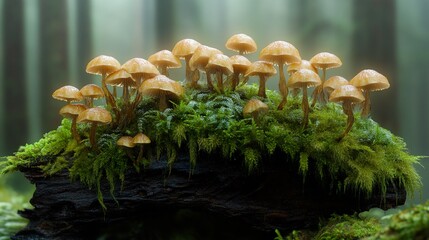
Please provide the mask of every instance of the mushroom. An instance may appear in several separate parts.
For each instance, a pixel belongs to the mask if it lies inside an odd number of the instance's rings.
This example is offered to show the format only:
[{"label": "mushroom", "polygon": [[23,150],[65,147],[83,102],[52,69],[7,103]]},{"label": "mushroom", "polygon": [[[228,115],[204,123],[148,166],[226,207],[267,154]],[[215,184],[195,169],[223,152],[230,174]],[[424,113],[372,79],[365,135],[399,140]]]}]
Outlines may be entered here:
[{"label": "mushroom", "polygon": [[[206,73],[207,85],[209,90],[214,90],[210,74],[206,69],[206,64],[207,66],[210,57],[215,54],[223,54],[220,50],[210,47],[203,45],[199,45],[201,46],[198,46],[191,58],[189,62],[190,67],[192,72],[193,71],[197,69],[201,71],[205,71]],[[194,82],[193,81],[192,86],[196,87],[198,82]]]},{"label": "mushroom", "polygon": [[135,147],[135,145],[133,141],[133,137],[129,136],[121,136],[117,141],[117,145],[124,148],[129,158],[133,160],[134,162],[134,157],[130,150]]},{"label": "mushroom", "polygon": [[[234,71],[233,72],[231,83],[231,87],[234,92],[235,89],[239,83],[239,74],[244,75],[249,67],[250,67],[251,63],[247,58],[241,55],[235,55],[230,57],[230,61],[232,65]],[[246,81],[247,80],[244,80],[244,84]]]},{"label": "mushroom", "polygon": [[374,70],[369,69],[365,69],[358,73],[349,83],[353,85],[359,89],[363,90],[363,92],[365,99],[363,103],[363,107],[362,109],[361,116],[366,117],[370,114],[370,91],[378,91],[386,89],[390,87],[390,83],[389,83],[387,78],[383,75]]},{"label": "mushroom", "polygon": [[123,88],[123,92],[122,97],[127,105],[129,102],[129,88],[132,86],[136,86],[136,82],[132,77],[127,71],[123,69],[120,69],[116,71],[109,74],[105,80],[106,84],[114,86],[122,86]]},{"label": "mushroom", "polygon": [[196,49],[201,45],[200,43],[192,39],[183,39],[176,43],[173,49],[172,48],[172,53],[177,57],[181,59],[185,59],[186,69],[186,78],[187,84],[191,86],[192,87],[196,87],[191,84],[196,81],[192,80],[194,75],[197,75],[197,82],[199,78],[199,71],[197,70],[191,71],[191,69],[189,65],[189,62]]},{"label": "mushroom", "polygon": [[[301,62],[292,63],[288,65],[287,71],[289,75],[290,76],[297,71],[301,69],[306,69],[314,71],[316,73],[318,73],[316,68],[307,60],[301,60]],[[295,88],[294,90],[293,88],[292,95],[293,97],[297,97],[300,91],[300,88]]]},{"label": "mushroom", "polygon": [[167,76],[168,78],[169,74],[166,68],[177,68],[181,67],[181,63],[179,59],[171,52],[168,50],[162,50],[158,52],[151,55],[148,59],[148,61],[152,63],[154,65],[159,69],[161,74]]},{"label": "mushroom", "polygon": [[77,118],[77,123],[90,123],[91,125],[90,134],[89,138],[92,148],[96,149],[96,129],[99,124],[109,124],[112,120],[112,118],[111,113],[104,109],[99,107],[94,107],[96,108],[91,108],[87,109],[79,114]]},{"label": "mushroom", "polygon": [[106,103],[112,107],[116,106],[115,105],[115,100],[112,95],[109,91],[105,82],[105,79],[108,74],[117,70],[121,67],[121,65],[118,60],[110,56],[101,55],[96,57],[89,62],[86,67],[86,72],[91,74],[102,75],[102,87],[104,94],[106,98]]},{"label": "mushroom", "polygon": [[254,76],[256,75],[260,77],[259,83],[259,87],[258,96],[265,98],[266,98],[266,84],[267,78],[275,74],[276,74],[276,70],[273,65],[272,63],[264,61],[256,61],[252,63],[248,69],[245,74],[245,77]]},{"label": "mushroom", "polygon": [[303,120],[303,129],[304,127],[305,129],[308,124],[309,107],[308,100],[307,88],[309,87],[316,86],[320,85],[321,83],[320,77],[314,71],[306,69],[302,69],[297,71],[290,77],[289,81],[288,86],[292,88],[302,88],[303,95],[302,100],[302,107],[304,115]]},{"label": "mushroom", "polygon": [[139,89],[142,95],[147,95],[159,98],[158,106],[160,111],[164,111],[167,107],[167,99],[178,99],[182,97],[184,93],[184,89],[178,82],[174,81],[163,75],[159,75],[155,77],[147,80],[143,82]]},{"label": "mushroom", "polygon": [[98,86],[94,84],[88,84],[86,85],[80,89],[80,92],[85,99],[85,102],[88,107],[91,108],[93,107],[93,100],[96,99],[102,98],[104,95],[103,90]]},{"label": "mushroom", "polygon": [[68,86],[64,86],[54,91],[52,95],[53,98],[58,100],[65,101],[69,104],[72,102],[74,102],[81,101],[83,98],[82,94],[80,92],[77,88],[73,86],[67,85]]},{"label": "mushroom", "polygon": [[326,102],[326,99],[324,94],[323,93],[323,86],[324,82],[326,79],[326,69],[335,68],[340,67],[342,64],[341,60],[335,55],[331,53],[326,52],[322,52],[317,54],[310,59],[310,63],[315,67],[319,69],[322,69],[323,73],[322,79],[322,83],[314,90],[313,95],[312,107],[314,107],[318,98],[320,98],[320,99],[322,103]]},{"label": "mushroom", "polygon": [[136,145],[140,145],[139,153],[137,158],[136,163],[138,163],[141,159],[143,155],[144,145],[147,144],[151,143],[151,140],[146,135],[142,133],[139,133],[135,135],[133,139],[133,143]]},{"label": "mushroom", "polygon": [[223,80],[223,74],[228,76],[232,74],[233,70],[233,68],[228,56],[221,54],[215,54],[210,57],[207,65],[206,66],[206,71],[208,71],[211,73],[216,73],[217,81],[217,86],[220,93],[224,93]]},{"label": "mushroom", "polygon": [[259,59],[266,61],[272,62],[274,64],[278,65],[279,69],[279,77],[280,75],[279,84],[279,90],[282,96],[282,100],[279,105],[277,109],[281,110],[287,102],[287,98],[288,92],[286,80],[283,67],[284,64],[298,63],[302,61],[299,53],[297,49],[291,44],[287,42],[283,41],[276,41],[269,44],[269,45],[262,49],[259,55]]},{"label": "mushroom", "polygon": [[241,33],[242,34],[236,34],[230,37],[227,41],[225,45],[226,48],[237,52],[241,55],[255,52],[257,50],[257,46],[254,40],[249,36]]},{"label": "mushroom", "polygon": [[263,114],[267,112],[268,112],[268,105],[264,103],[258,99],[254,98],[250,99],[243,108],[243,116],[245,116],[245,117],[249,115],[256,121],[258,121],[259,117]]},{"label": "mushroom", "polygon": [[365,99],[361,91],[356,88],[355,86],[351,85],[347,84],[349,85],[344,85],[337,88],[332,92],[329,98],[329,101],[336,102],[342,102],[342,104],[343,112],[348,116],[346,128],[342,135],[337,139],[340,140],[347,135],[347,134],[351,129],[354,122],[353,108],[353,104],[359,103],[363,101]]},{"label": "mushroom", "polygon": [[68,118],[72,120],[71,128],[71,132],[74,139],[78,142],[80,142],[80,138],[78,132],[77,134],[76,121],[79,114],[87,109],[87,107],[85,105],[81,104],[69,104],[64,106],[60,109],[59,114],[65,118]]},{"label": "mushroom", "polygon": [[323,87],[324,91],[326,91],[329,96],[336,88],[337,88],[344,85],[348,85],[349,83],[346,79],[340,76],[333,76],[324,82],[324,86]]}]

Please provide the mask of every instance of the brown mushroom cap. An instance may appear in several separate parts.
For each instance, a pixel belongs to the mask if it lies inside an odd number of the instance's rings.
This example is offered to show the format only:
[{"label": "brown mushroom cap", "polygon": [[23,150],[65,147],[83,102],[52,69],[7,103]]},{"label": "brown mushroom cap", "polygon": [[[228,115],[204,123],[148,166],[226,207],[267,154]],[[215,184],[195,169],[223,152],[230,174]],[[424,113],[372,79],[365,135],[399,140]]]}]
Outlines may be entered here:
[{"label": "brown mushroom cap", "polygon": [[227,49],[243,53],[252,53],[256,51],[257,50],[257,46],[254,40],[249,36],[245,34],[235,34],[228,39],[225,45]]},{"label": "brown mushroom cap", "polygon": [[183,39],[176,43],[173,49],[172,48],[172,52],[176,57],[183,58],[193,55],[195,51],[201,44],[198,42],[192,39]]},{"label": "brown mushroom cap", "polygon": [[129,74],[131,74],[133,78],[137,80],[139,79],[143,79],[143,80],[147,79],[152,78],[160,74],[158,70],[153,64],[146,60],[142,58],[132,58],[122,65],[122,68],[126,70]]},{"label": "brown mushroom cap", "polygon": [[316,74],[317,72],[317,70],[309,61],[305,60],[301,60],[301,62],[298,62],[292,63],[288,66],[287,71],[290,74],[292,74],[297,71],[301,69],[306,69],[314,71]]},{"label": "brown mushroom cap", "polygon": [[215,54],[223,54],[220,50],[210,47],[204,45],[200,45],[195,51],[191,58],[189,62],[190,67],[192,71],[198,69],[205,72],[205,68],[208,62],[210,57]]},{"label": "brown mushroom cap", "polygon": [[300,62],[301,58],[299,53],[297,49],[291,44],[287,42],[283,41],[276,41],[271,43],[261,50],[260,54],[259,55],[259,59],[271,62],[275,64],[290,64],[296,62]]},{"label": "brown mushroom cap", "polygon": [[246,116],[251,115],[256,112],[256,113],[260,114],[259,113],[267,112],[268,110],[268,105],[259,100],[255,98],[254,98],[250,100],[249,100],[243,108],[243,115]]},{"label": "brown mushroom cap", "polygon": [[319,76],[314,71],[306,69],[302,69],[297,71],[289,78],[288,85],[288,87],[292,88],[296,88],[309,87],[316,86],[321,84],[321,80]]},{"label": "brown mushroom cap", "polygon": [[230,61],[232,65],[233,69],[235,73],[245,73],[252,63],[245,57],[241,55],[235,55],[230,57]]},{"label": "brown mushroom cap", "polygon": [[163,75],[159,75],[155,77],[150,79],[149,79],[142,83],[140,87],[139,86],[139,90],[143,95],[158,96],[162,94],[165,94],[176,99],[182,97],[184,93],[184,90],[182,86],[178,82],[174,81]]},{"label": "brown mushroom cap", "polygon": [[331,53],[327,52],[322,52],[317,54],[310,59],[310,63],[315,67],[321,69],[328,69],[333,68],[340,67],[342,64],[341,60],[335,55]]},{"label": "brown mushroom cap", "polygon": [[96,57],[89,62],[86,67],[86,72],[91,74],[95,74],[99,75],[108,74],[117,70],[121,67],[121,65],[118,60],[110,56],[101,55]]},{"label": "brown mushroom cap", "polygon": [[232,73],[234,70],[230,61],[229,57],[225,55],[221,54],[215,54],[210,57],[207,66],[206,64],[206,69],[210,71],[211,72],[220,72],[223,74],[228,75],[232,74]]},{"label": "brown mushroom cap", "polygon": [[82,112],[86,110],[87,108],[85,105],[81,104],[67,104],[60,109],[59,114],[64,117],[67,118],[72,118],[76,117]]},{"label": "brown mushroom cap", "polygon": [[331,92],[337,88],[341,86],[350,84],[346,79],[340,76],[332,76],[323,84],[323,88],[327,90],[329,92]]},{"label": "brown mushroom cap", "polygon": [[54,91],[54,92],[52,95],[53,98],[58,100],[70,102],[74,102],[83,100],[83,97],[79,90],[76,87],[68,85],[66,86],[64,86]]},{"label": "brown mushroom cap", "polygon": [[148,59],[149,62],[158,67],[177,68],[181,67],[181,63],[178,57],[175,56],[171,51],[167,50],[161,50],[151,55]]},{"label": "brown mushroom cap", "polygon": [[369,69],[365,69],[358,73],[349,83],[360,89],[371,91],[377,91],[386,89],[390,87],[390,84],[385,76],[381,74],[374,70]]},{"label": "brown mushroom cap", "polygon": [[106,80],[105,80],[107,85],[108,84],[114,86],[125,86],[123,85],[131,86],[135,86],[136,84],[135,80],[132,77],[127,71],[123,69],[120,69],[116,71],[107,76]]},{"label": "brown mushroom cap", "polygon": [[100,98],[104,96],[103,90],[98,86],[94,84],[88,84],[86,85],[80,89],[80,91],[84,98],[85,97],[92,98],[92,99],[96,99]]},{"label": "brown mushroom cap", "polygon": [[87,109],[79,114],[77,121],[79,123],[94,123],[107,124],[111,122],[112,121],[112,117],[109,111],[99,107],[94,107],[96,108],[91,108]]},{"label": "brown mushroom cap", "polygon": [[329,101],[336,102],[342,102],[346,101],[354,103],[359,103],[365,100],[365,99],[361,91],[354,86],[349,84],[348,85],[344,85],[337,88],[332,92],[329,98]]},{"label": "brown mushroom cap", "polygon": [[270,76],[275,75],[277,72],[274,66],[271,62],[263,61],[254,61],[249,67],[245,74],[245,77],[258,75]]},{"label": "brown mushroom cap", "polygon": [[133,137],[129,136],[123,136],[117,140],[117,145],[120,146],[131,148],[135,147],[135,145],[133,141]]},{"label": "brown mushroom cap", "polygon": [[136,144],[146,144],[151,143],[151,139],[150,141],[149,137],[142,133],[140,133],[136,134],[133,138],[133,143]]}]

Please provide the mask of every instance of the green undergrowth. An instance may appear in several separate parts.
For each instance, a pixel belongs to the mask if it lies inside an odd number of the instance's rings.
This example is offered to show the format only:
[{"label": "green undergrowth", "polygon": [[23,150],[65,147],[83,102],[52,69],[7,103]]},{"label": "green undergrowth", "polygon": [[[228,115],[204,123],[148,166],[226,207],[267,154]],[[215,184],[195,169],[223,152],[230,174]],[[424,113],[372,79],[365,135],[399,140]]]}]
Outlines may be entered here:
[{"label": "green undergrowth", "polygon": [[[84,140],[79,144],[72,139],[70,132],[70,120],[63,120],[58,128],[46,134],[38,142],[21,147],[15,154],[2,163],[3,173],[13,171],[23,167],[38,167],[49,176],[67,168],[72,179],[81,181],[92,188],[96,188],[101,204],[103,194],[100,189],[100,182],[107,180],[110,185],[111,193],[122,183],[129,168],[139,171],[161,156],[167,156],[169,170],[182,150],[189,152],[191,170],[198,165],[198,156],[203,153],[220,154],[225,159],[242,159],[244,169],[251,174],[261,166],[271,155],[280,153],[283,161],[295,162],[304,179],[307,174],[314,174],[324,180],[338,191],[349,189],[369,194],[375,189],[385,192],[388,184],[395,183],[411,194],[421,187],[420,178],[414,167],[420,157],[410,155],[403,140],[380,126],[371,119],[362,119],[355,113],[356,121],[350,133],[340,141],[336,139],[345,130],[346,118],[340,105],[334,104],[318,105],[310,111],[308,128],[303,129],[301,124],[303,116],[300,97],[294,98],[290,97],[283,111],[276,110],[280,97],[275,91],[267,91],[268,99],[262,99],[269,107],[269,112],[256,120],[242,115],[243,106],[250,99],[256,96],[258,90],[255,85],[241,87],[235,92],[227,92],[223,95],[188,89],[184,99],[162,112],[157,110],[155,99],[144,98],[134,113],[135,117],[125,129],[115,128],[109,126],[99,127],[97,131],[97,149],[91,149],[87,139],[89,130],[87,125],[78,125],[78,130]],[[117,139],[124,135],[132,136],[140,132],[145,133],[153,142],[145,149],[144,156],[140,162],[135,161],[139,148],[131,149],[119,148],[116,144]]]}]

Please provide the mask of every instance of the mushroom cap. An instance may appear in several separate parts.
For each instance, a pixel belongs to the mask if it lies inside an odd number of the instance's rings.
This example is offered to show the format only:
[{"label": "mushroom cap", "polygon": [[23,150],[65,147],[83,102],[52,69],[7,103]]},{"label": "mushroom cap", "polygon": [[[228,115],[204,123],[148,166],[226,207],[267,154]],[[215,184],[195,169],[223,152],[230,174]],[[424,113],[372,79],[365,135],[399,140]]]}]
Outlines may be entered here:
[{"label": "mushroom cap", "polygon": [[181,63],[178,57],[175,56],[171,51],[167,50],[161,50],[151,55],[148,59],[149,62],[158,67],[177,68],[181,67]]},{"label": "mushroom cap", "polygon": [[245,57],[241,55],[235,55],[230,57],[230,61],[232,65],[233,69],[235,73],[245,73],[252,63]]},{"label": "mushroom cap", "polygon": [[251,53],[255,52],[257,50],[257,46],[254,40],[249,36],[245,34],[239,33],[241,34],[236,34],[230,37],[227,41],[225,45],[226,48],[230,50],[237,51],[235,52]]},{"label": "mushroom cap", "polygon": [[164,75],[159,75],[155,77],[147,80],[143,82],[139,88],[139,90],[143,95],[158,96],[162,94],[166,94],[170,97],[175,98],[177,99],[182,97],[184,93],[184,90],[180,83],[170,79]]},{"label": "mushroom cap", "polygon": [[349,84],[341,86],[337,88],[330,94],[329,101],[336,102],[341,102],[348,101],[354,103],[359,103],[365,100],[365,98],[360,90],[354,86]]},{"label": "mushroom cap", "polygon": [[301,69],[292,74],[292,75],[289,79],[288,83],[288,87],[292,88],[296,88],[309,87],[316,86],[321,84],[321,80],[318,74],[311,70],[305,69]]},{"label": "mushroom cap", "polygon": [[84,98],[85,97],[92,98],[92,99],[96,99],[100,98],[104,96],[104,93],[102,89],[98,86],[94,84],[88,84],[86,85],[80,89],[80,91]]},{"label": "mushroom cap", "polygon": [[297,71],[301,69],[306,69],[314,71],[316,73],[317,73],[317,69],[307,60],[301,60],[301,62],[298,62],[292,63],[288,66],[287,71],[290,74],[292,74]]},{"label": "mushroom cap", "polygon": [[112,117],[109,111],[99,107],[93,107],[95,108],[91,108],[87,109],[79,114],[77,119],[77,123],[92,123],[107,124],[111,122],[112,121]]},{"label": "mushroom cap", "polygon": [[327,52],[322,52],[317,54],[310,59],[310,62],[314,67],[322,69],[327,69],[340,67],[342,64],[341,60],[335,55],[331,53]]},{"label": "mushroom cap", "polygon": [[151,139],[150,141],[149,137],[142,133],[140,133],[136,134],[133,138],[133,143],[136,144],[146,144],[151,143]]},{"label": "mushroom cap", "polygon": [[254,61],[249,67],[245,74],[245,77],[258,75],[263,75],[268,77],[276,74],[277,72],[274,66],[271,62],[263,61]]},{"label": "mushroom cap", "polygon": [[211,72],[220,72],[223,74],[228,75],[232,74],[232,73],[234,70],[230,60],[228,56],[221,54],[215,54],[210,57],[207,66],[206,64],[206,69]]},{"label": "mushroom cap", "polygon": [[60,109],[59,114],[64,117],[67,118],[72,118],[76,117],[82,112],[86,110],[87,108],[85,105],[81,104],[67,104]]},{"label": "mushroom cap", "polygon": [[243,108],[243,115],[246,116],[251,114],[255,112],[261,113],[262,112],[267,112],[268,110],[268,105],[259,100],[259,99],[254,98],[250,100],[249,100]]},{"label": "mushroom cap", "polygon": [[290,64],[296,62],[300,62],[301,58],[298,50],[291,44],[287,42],[283,41],[274,41],[261,50],[259,57],[260,60],[268,61],[273,63],[282,65],[285,64]]},{"label": "mushroom cap", "polygon": [[358,88],[365,90],[372,91],[377,91],[386,89],[390,87],[390,83],[389,83],[387,78],[383,75],[374,70],[369,69],[365,69],[358,73],[350,82],[350,84],[351,84]]},{"label": "mushroom cap", "polygon": [[124,69],[130,74],[131,74],[134,79],[141,79],[145,80],[151,78],[152,78],[160,74],[158,70],[153,64],[146,60],[142,58],[132,58],[122,65],[122,69]]},{"label": "mushroom cap", "polygon": [[333,76],[324,82],[323,87],[325,89],[326,89],[331,92],[340,86],[346,85],[350,84],[346,79],[340,76]]},{"label": "mushroom cap", "polygon": [[193,55],[195,51],[201,44],[195,40],[193,39],[183,39],[176,43],[172,50],[172,52],[176,57],[183,58],[188,57]]},{"label": "mushroom cap", "polygon": [[123,69],[120,69],[116,71],[107,76],[105,80],[106,82],[106,84],[114,86],[122,86],[126,85],[131,86],[135,86],[136,84],[136,82],[132,77],[127,71]]},{"label": "mushroom cap", "polygon": [[133,137],[129,136],[123,136],[117,140],[117,145],[120,146],[131,148],[135,147],[135,143],[133,141]]},{"label": "mushroom cap", "polygon": [[91,74],[95,74],[99,75],[108,74],[117,70],[121,67],[121,65],[118,60],[110,56],[102,55],[101,55],[94,58],[87,64],[86,68],[86,72]]},{"label": "mushroom cap", "polygon": [[208,63],[210,57],[215,54],[221,54],[223,53],[219,50],[215,48],[209,47],[204,45],[199,45],[190,59],[189,64],[189,65],[192,71],[198,69],[205,72],[205,68]]},{"label": "mushroom cap", "polygon": [[59,100],[64,101],[68,101],[72,102],[81,101],[83,98],[82,94],[80,93],[79,89],[73,86],[67,85],[68,86],[64,86],[54,91],[52,95],[53,98]]}]

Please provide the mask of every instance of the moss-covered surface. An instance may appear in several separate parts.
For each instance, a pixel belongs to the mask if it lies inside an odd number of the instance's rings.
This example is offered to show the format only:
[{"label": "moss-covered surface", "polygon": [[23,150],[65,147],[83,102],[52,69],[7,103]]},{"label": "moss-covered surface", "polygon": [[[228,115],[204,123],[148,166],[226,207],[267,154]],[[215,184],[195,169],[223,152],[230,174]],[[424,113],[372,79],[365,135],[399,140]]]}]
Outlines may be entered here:
[{"label": "moss-covered surface", "polygon": [[[213,153],[221,153],[226,159],[243,159],[243,168],[251,173],[276,151],[284,154],[284,161],[299,161],[299,171],[304,177],[311,171],[339,191],[349,189],[370,194],[376,188],[384,192],[388,183],[396,181],[411,194],[421,187],[420,178],[414,168],[420,157],[407,154],[405,142],[370,119],[362,119],[356,113],[356,121],[351,133],[338,142],[338,136],[343,132],[346,122],[341,106],[336,104],[318,105],[310,112],[308,128],[303,129],[301,124],[303,116],[301,108],[301,98],[289,98],[288,103],[282,111],[276,110],[280,97],[275,91],[267,91],[268,99],[262,99],[270,108],[268,113],[256,120],[243,117],[242,109],[246,101],[257,95],[257,86],[243,86],[234,92],[227,92],[221,95],[197,90],[188,90],[184,98],[179,102],[162,112],[158,111],[154,99],[144,98],[135,110],[134,117],[126,127],[103,126],[97,129],[97,149],[92,149],[88,141],[89,126],[82,124],[77,127],[83,140],[79,145],[72,137],[70,132],[71,122],[64,119],[58,128],[46,134],[38,142],[21,147],[15,155],[7,157],[7,161],[1,162],[2,173],[14,171],[22,167],[38,167],[49,176],[63,169],[69,170],[72,179],[80,181],[87,185],[98,189],[100,202],[102,203],[102,194],[99,187],[101,181],[107,180],[111,185],[111,190],[126,177],[125,173],[127,169],[134,168],[138,171],[147,166],[162,154],[166,154],[170,165],[174,164],[179,151],[185,150],[189,152],[191,167],[198,164],[198,154],[202,152]],[[140,162],[135,162],[139,148],[129,149],[120,148],[115,144],[119,137],[126,135],[132,136],[140,132],[145,133],[153,142],[146,148],[144,156]]]}]

